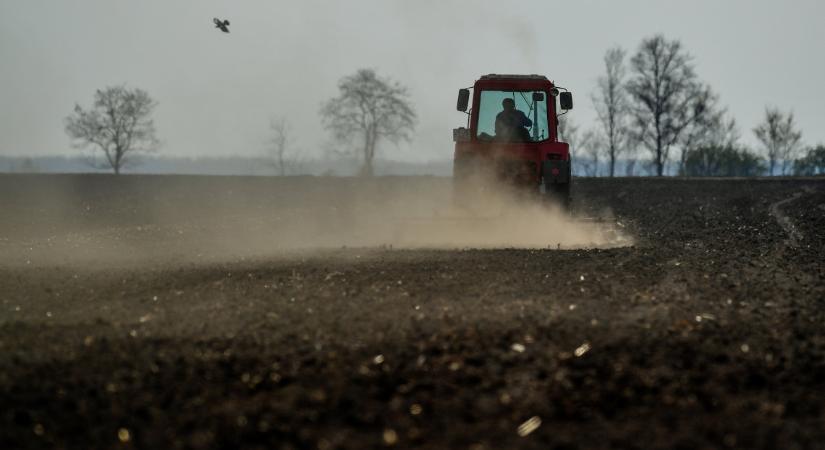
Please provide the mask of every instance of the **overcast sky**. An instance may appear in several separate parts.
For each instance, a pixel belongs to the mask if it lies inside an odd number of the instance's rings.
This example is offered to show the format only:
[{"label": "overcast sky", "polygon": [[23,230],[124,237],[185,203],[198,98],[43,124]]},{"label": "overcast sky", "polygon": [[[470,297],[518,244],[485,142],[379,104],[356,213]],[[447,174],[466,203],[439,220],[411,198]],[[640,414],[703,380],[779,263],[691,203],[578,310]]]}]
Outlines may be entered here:
[{"label": "overcast sky", "polygon": [[[322,102],[336,93],[336,80],[362,67],[370,67],[409,86],[420,121],[413,144],[383,147],[384,157],[417,161],[452,157],[451,129],[464,123],[463,115],[454,111],[456,91],[486,73],[541,73],[573,91],[576,102],[571,118],[584,128],[595,124],[590,94],[602,69],[604,50],[618,44],[633,52],[643,38],[659,32],[681,41],[694,58],[698,75],[713,86],[740,125],[746,143],[755,144],[751,129],[760,121],[766,104],[794,111],[806,143],[825,142],[825,98],[821,86],[825,81],[825,1],[708,0],[680,1],[650,0],[501,1],[385,0],[309,1],[265,0],[0,0],[0,155],[76,154],[63,130],[63,120],[76,103],[89,106],[95,89],[120,84],[146,89],[159,103],[154,117],[165,155],[255,155],[263,153],[270,117],[286,115],[293,126],[296,145],[309,155],[319,155],[332,142],[319,123],[318,110]],[[223,34],[212,26],[213,16],[231,20],[231,34]]]}]

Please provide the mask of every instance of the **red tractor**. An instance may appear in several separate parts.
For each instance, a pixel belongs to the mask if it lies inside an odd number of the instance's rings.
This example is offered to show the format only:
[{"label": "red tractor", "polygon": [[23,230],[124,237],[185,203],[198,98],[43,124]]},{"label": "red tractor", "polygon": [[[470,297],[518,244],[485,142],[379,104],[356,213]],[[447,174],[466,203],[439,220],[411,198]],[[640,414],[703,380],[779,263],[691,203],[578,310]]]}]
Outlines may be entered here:
[{"label": "red tractor", "polygon": [[491,74],[480,77],[473,86],[472,106],[468,112],[470,89],[459,89],[457,110],[468,114],[468,126],[452,130],[455,143],[453,172],[455,200],[459,204],[467,201],[478,188],[478,175],[516,188],[520,191],[538,195],[542,193],[545,198],[566,208],[570,197],[571,166],[569,144],[559,141],[558,130],[559,109],[563,114],[573,108],[572,94],[564,88],[556,86],[543,75],[503,75]]}]

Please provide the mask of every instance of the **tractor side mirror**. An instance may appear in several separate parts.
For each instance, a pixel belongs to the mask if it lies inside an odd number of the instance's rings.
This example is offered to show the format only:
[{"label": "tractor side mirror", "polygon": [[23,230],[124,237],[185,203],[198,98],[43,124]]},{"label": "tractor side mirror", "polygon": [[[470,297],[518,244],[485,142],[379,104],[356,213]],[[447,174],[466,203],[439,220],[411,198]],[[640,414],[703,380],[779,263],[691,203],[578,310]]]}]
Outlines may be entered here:
[{"label": "tractor side mirror", "polygon": [[533,92],[532,97],[533,102],[539,102],[544,101],[544,93],[540,92]]},{"label": "tractor side mirror", "polygon": [[460,89],[458,95],[457,106],[457,110],[462,112],[466,112],[468,107],[469,97],[470,94],[469,89]]},{"label": "tractor side mirror", "polygon": [[568,92],[561,92],[559,95],[560,106],[562,110],[569,110],[573,109],[573,102],[572,93]]}]

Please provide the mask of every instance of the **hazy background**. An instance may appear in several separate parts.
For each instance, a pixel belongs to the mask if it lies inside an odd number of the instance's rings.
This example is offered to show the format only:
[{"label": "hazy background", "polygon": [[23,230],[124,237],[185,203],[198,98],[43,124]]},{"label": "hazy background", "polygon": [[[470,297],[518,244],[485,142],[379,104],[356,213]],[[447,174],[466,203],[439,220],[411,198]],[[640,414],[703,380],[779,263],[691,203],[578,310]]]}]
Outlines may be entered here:
[{"label": "hazy background", "polygon": [[[766,104],[794,111],[805,143],[825,142],[825,99],[821,87],[825,77],[823,52],[825,1],[706,0],[685,2],[655,0],[577,1],[368,1],[203,0],[191,1],[157,0],[0,0],[0,156],[77,155],[63,130],[63,120],[76,102],[89,106],[95,89],[122,83],[147,90],[159,103],[154,115],[164,156],[262,155],[270,117],[284,114],[291,121],[297,146],[310,158],[322,155],[330,141],[319,122],[318,106],[336,93],[336,80],[366,66],[409,85],[420,121],[413,144],[396,147],[384,145],[383,156],[406,161],[448,160],[452,154],[451,129],[465,122],[464,116],[454,111],[456,89],[470,86],[480,74],[493,73],[542,73],[574,92],[577,106],[571,115],[580,126],[590,127],[595,117],[589,96],[603,70],[602,57],[608,47],[619,44],[632,54],[642,38],[661,31],[670,39],[679,39],[694,57],[699,77],[713,86],[739,123],[746,143],[755,144],[751,130],[762,118]],[[220,33],[212,24],[213,16],[231,20],[231,34]]]}]

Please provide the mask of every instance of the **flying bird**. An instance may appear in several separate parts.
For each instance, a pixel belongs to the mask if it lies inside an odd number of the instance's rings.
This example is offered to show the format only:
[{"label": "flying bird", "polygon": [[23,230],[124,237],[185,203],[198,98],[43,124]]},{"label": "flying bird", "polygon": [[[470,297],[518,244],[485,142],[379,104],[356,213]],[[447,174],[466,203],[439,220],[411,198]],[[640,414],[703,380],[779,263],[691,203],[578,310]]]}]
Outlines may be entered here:
[{"label": "flying bird", "polygon": [[216,28],[218,28],[225,33],[229,33],[229,31],[228,27],[231,23],[227,20],[222,21],[217,18],[214,18],[213,21],[215,25]]}]

